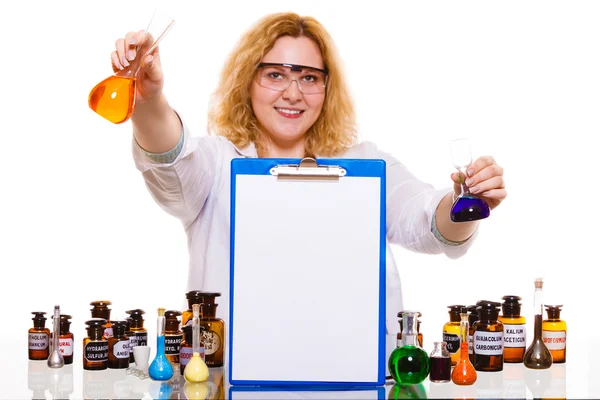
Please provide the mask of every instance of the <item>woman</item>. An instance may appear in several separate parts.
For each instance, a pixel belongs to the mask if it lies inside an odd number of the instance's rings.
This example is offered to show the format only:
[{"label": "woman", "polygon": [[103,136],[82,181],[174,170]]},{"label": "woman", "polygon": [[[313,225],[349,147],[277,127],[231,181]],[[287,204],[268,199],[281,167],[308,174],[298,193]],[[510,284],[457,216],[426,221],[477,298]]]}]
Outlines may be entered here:
[{"label": "woman", "polygon": [[[370,143],[357,144],[354,111],[333,42],[326,30],[314,19],[290,13],[268,15],[245,34],[225,64],[209,118],[210,136],[191,137],[180,117],[169,105],[162,91],[164,81],[158,49],[144,59],[144,73],[139,76],[136,108],[132,118],[134,136],[133,151],[136,167],[141,171],[150,192],[163,209],[181,220],[187,234],[190,259],[188,288],[222,292],[218,315],[228,322],[230,161],[236,157],[306,157],[377,158],[386,160],[387,194],[387,328],[390,333],[398,330],[396,313],[402,309],[400,278],[388,243],[398,244],[415,251],[435,254],[444,253],[452,259],[464,255],[473,242],[479,222],[451,223],[449,216],[453,195],[460,193],[458,173],[452,174],[453,190],[434,190],[432,186],[416,179],[405,166]],[[481,195],[493,210],[506,196],[502,168],[490,157],[482,157],[474,162],[468,172],[467,183],[473,193]],[[131,32],[117,42],[112,61],[115,72],[125,67],[136,57],[135,46],[143,41],[143,32]]]}]

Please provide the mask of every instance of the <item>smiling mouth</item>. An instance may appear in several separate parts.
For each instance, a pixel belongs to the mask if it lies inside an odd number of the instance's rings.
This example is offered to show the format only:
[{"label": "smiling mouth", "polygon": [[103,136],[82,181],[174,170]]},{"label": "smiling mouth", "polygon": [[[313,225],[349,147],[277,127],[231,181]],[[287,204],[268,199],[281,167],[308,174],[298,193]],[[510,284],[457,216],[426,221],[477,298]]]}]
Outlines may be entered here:
[{"label": "smiling mouth", "polygon": [[281,115],[288,118],[297,118],[301,116],[304,112],[306,110],[289,109],[285,108],[281,108],[275,107],[275,110]]}]

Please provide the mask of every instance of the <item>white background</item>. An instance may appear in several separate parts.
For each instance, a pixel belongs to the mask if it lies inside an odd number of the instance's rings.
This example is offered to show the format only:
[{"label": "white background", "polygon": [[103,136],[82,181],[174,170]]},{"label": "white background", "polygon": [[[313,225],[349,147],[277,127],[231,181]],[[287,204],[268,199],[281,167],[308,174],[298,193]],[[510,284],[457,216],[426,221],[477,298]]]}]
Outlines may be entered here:
[{"label": "white background", "polygon": [[[593,306],[596,285],[591,276],[597,265],[597,137],[600,126],[600,3],[593,1],[441,1],[297,2],[249,1],[170,1],[160,5],[178,21],[161,46],[167,98],[185,119],[193,135],[205,135],[207,105],[225,57],[245,30],[266,13],[290,10],[318,18],[331,33],[343,59],[359,117],[361,139],[373,141],[405,163],[417,176],[439,188],[449,186],[452,166],[447,141],[467,135],[475,140],[475,155],[491,154],[504,167],[508,198],[481,226],[479,239],[467,255],[459,260],[411,253],[399,247],[394,248],[401,274],[406,308],[421,310],[426,350],[431,351],[433,340],[441,340],[442,325],[448,320],[447,306],[515,294],[523,297],[523,313],[528,319],[529,334],[533,332],[533,279],[544,276],[545,302],[563,304],[571,341],[599,336]],[[76,343],[83,338],[91,300],[108,299],[114,304],[112,318],[124,318],[126,309],[143,308],[147,313],[146,325],[153,333],[157,306],[180,310],[185,299],[188,257],[185,236],[179,222],[162,211],[149,195],[131,158],[131,124],[113,125],[89,110],[86,100],[91,87],[111,74],[110,55],[116,40],[130,30],[144,29],[153,9],[149,1],[106,1],[98,2],[57,1],[3,2],[0,6],[1,73],[0,100],[1,161],[0,224],[1,299],[5,315],[0,342],[21,347],[26,358],[26,339],[32,311],[51,311],[55,303],[72,316]],[[3,362],[2,375],[11,367]]]}]

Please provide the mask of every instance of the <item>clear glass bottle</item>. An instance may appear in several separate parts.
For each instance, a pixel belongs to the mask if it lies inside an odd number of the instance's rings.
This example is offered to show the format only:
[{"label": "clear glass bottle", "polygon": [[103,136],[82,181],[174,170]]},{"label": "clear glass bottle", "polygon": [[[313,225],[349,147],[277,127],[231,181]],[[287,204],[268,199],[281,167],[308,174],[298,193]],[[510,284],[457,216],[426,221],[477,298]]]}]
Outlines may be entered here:
[{"label": "clear glass bottle", "polygon": [[148,373],[151,379],[159,381],[164,381],[168,380],[172,377],[174,372],[170,362],[167,358],[165,352],[165,308],[158,308],[157,327],[157,348],[155,357],[148,369]]},{"label": "clear glass bottle", "polygon": [[200,327],[202,338],[202,342],[204,345],[205,362],[208,367],[221,367],[224,363],[225,331],[224,321],[216,316],[216,311],[218,304],[215,303],[215,298],[221,295],[220,293],[203,293],[203,299],[204,303],[200,304]]},{"label": "clear glass bottle", "polygon": [[449,310],[448,312],[450,320],[443,325],[443,340],[447,345],[447,349],[451,357],[451,365],[455,366],[460,357],[459,351],[460,349],[460,312],[464,305],[452,305],[448,306]]},{"label": "clear glass bottle", "polygon": [[45,316],[46,312],[31,312],[34,314],[33,321],[33,327],[28,330],[28,354],[29,360],[47,360],[50,354],[50,329],[44,326],[47,319]]},{"label": "clear glass bottle", "polygon": [[521,309],[521,297],[513,295],[502,296],[503,301],[502,306],[502,315],[498,318],[504,324],[504,363],[519,363],[523,362],[523,358],[526,350],[526,318],[520,315]]},{"label": "clear glass bottle", "polygon": [[469,344],[468,340],[469,324],[468,320],[469,318],[467,307],[463,307],[460,314],[461,318],[460,327],[460,358],[452,372],[451,379],[457,385],[461,385],[465,386],[474,384],[477,379],[477,374],[475,369],[469,358]]},{"label": "clear glass bottle", "polygon": [[535,314],[534,327],[534,337],[531,343],[525,353],[523,362],[526,367],[532,369],[547,369],[551,367],[553,361],[551,353],[543,341],[542,331],[543,297],[543,278],[537,278],[534,283],[535,287],[534,296],[534,310]]},{"label": "clear glass bottle", "polygon": [[552,356],[553,364],[558,363],[566,363],[566,357],[567,325],[565,321],[560,319],[560,314],[562,305],[546,305],[547,319],[542,322],[542,337],[545,344],[549,350]]},{"label": "clear glass bottle", "polygon": [[[402,311],[401,311],[396,315],[399,319],[398,323],[399,321],[400,330],[397,334],[397,347],[398,347],[402,346],[402,334],[403,326]],[[420,329],[421,325],[421,321],[417,318],[417,339],[419,346],[423,348],[423,334],[422,334]],[[419,313],[418,318],[420,318],[423,314]]]},{"label": "clear glass bottle", "polygon": [[170,362],[178,365],[180,361],[179,357],[180,345],[183,339],[183,331],[179,330],[180,322],[178,318],[182,313],[177,310],[169,310],[165,312],[165,319],[166,323],[165,330],[165,353]]},{"label": "clear glass bottle", "polygon": [[83,339],[83,369],[88,370],[103,370],[107,369],[108,361],[108,341],[104,336],[105,325],[107,321],[101,318],[96,318],[86,321],[87,328],[86,328],[88,336]]},{"label": "clear glass bottle", "polygon": [[451,363],[450,354],[447,350],[445,341],[435,341],[433,351],[429,355],[430,370],[429,377],[430,382],[441,383],[451,381]]},{"label": "clear glass bottle", "polygon": [[504,326],[498,319],[500,308],[500,303],[494,302],[483,301],[479,302],[478,311],[480,320],[475,323],[473,340],[474,346],[474,366],[477,371],[490,371],[488,372],[502,371],[504,362],[503,358]]},{"label": "clear glass bottle", "polygon": [[403,344],[392,351],[388,361],[388,368],[393,378],[398,384],[407,385],[412,385],[421,383],[426,379],[429,373],[429,355],[418,345],[416,327],[416,321],[419,311],[403,311],[403,329],[402,336]]}]

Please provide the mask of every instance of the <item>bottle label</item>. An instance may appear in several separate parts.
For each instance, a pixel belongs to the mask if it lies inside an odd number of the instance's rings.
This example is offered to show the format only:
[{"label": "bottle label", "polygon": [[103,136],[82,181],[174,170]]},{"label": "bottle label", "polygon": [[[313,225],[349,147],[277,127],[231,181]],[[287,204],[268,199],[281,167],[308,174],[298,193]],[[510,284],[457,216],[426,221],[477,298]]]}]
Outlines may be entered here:
[{"label": "bottle label", "polygon": [[444,332],[443,335],[443,341],[446,342],[447,346],[446,346],[448,351],[452,354],[457,353],[460,349],[460,339],[458,335]]},{"label": "bottle label", "polygon": [[221,339],[219,335],[213,331],[206,331],[206,330],[202,332],[205,352],[205,355],[211,355],[218,351],[221,346]]},{"label": "bottle label", "polygon": [[474,352],[479,355],[494,356],[503,355],[503,332],[495,332],[479,331],[475,331],[473,339],[474,343]]},{"label": "bottle label", "polygon": [[136,332],[135,335],[136,346],[147,346],[147,340],[148,336],[147,332]]},{"label": "bottle label", "polygon": [[504,347],[511,348],[522,348],[526,347],[526,324],[515,324],[513,325],[504,323]]},{"label": "bottle label", "polygon": [[473,335],[468,335],[468,353],[470,354],[474,354],[473,351]]},{"label": "bottle label", "polygon": [[137,338],[134,333],[130,333],[128,337],[129,337],[129,342],[130,354],[135,346],[137,346]]},{"label": "bottle label", "polygon": [[100,340],[98,341],[93,341],[86,344],[83,351],[85,359],[90,362],[99,362],[108,360],[108,340]]},{"label": "bottle label", "polygon": [[71,356],[73,355],[73,351],[74,343],[72,338],[60,338],[59,341],[59,349],[60,353],[64,356]]},{"label": "bottle label", "polygon": [[30,350],[44,350],[48,348],[49,344],[49,335],[46,333],[29,333],[28,345]]},{"label": "bottle label", "polygon": [[180,345],[183,339],[183,335],[181,334],[180,334],[178,335],[165,335],[165,354],[168,355],[179,355]]},{"label": "bottle label", "polygon": [[191,347],[182,347],[179,354],[180,356],[180,362],[181,366],[184,366],[188,364],[193,355],[193,348]]},{"label": "bottle label", "polygon": [[130,354],[129,341],[119,341],[113,344],[113,354],[116,358],[120,359],[129,358]]},{"label": "bottle label", "polygon": [[564,350],[566,347],[566,331],[548,331],[544,330],[542,333],[543,342],[549,350]]}]

